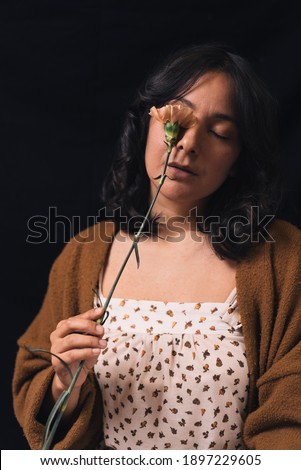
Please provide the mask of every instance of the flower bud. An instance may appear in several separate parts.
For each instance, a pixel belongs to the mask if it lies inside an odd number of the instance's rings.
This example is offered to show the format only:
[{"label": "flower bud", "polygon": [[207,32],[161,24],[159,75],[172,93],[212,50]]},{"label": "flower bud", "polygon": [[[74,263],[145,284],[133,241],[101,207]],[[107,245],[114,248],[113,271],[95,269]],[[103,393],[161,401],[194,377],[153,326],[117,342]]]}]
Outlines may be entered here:
[{"label": "flower bud", "polygon": [[173,123],[173,124],[168,120],[167,120],[164,125],[164,131],[165,133],[166,141],[168,144],[172,144],[176,142],[180,128],[178,122]]},{"label": "flower bud", "polygon": [[166,143],[170,150],[175,145],[178,135],[180,128],[188,128],[194,126],[198,119],[194,115],[192,109],[182,104],[175,104],[173,105],[167,105],[160,108],[153,106],[150,110],[149,114],[160,122],[164,124],[164,130],[166,139]]}]

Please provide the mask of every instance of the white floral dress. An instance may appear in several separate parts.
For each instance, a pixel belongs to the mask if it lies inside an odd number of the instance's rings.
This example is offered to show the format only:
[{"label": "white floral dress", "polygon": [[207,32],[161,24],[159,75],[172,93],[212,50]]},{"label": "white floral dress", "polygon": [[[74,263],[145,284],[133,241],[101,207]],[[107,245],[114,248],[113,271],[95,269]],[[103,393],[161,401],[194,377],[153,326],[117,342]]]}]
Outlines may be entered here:
[{"label": "white floral dress", "polygon": [[[245,352],[244,340],[236,300],[236,288],[224,303],[183,303],[112,298],[108,308],[109,316],[104,326],[108,347],[102,351],[94,369],[103,396],[104,412],[103,420],[105,445],[114,449],[216,449],[243,449],[242,433],[249,386],[249,376]],[[99,291],[101,301],[106,301]]]}]

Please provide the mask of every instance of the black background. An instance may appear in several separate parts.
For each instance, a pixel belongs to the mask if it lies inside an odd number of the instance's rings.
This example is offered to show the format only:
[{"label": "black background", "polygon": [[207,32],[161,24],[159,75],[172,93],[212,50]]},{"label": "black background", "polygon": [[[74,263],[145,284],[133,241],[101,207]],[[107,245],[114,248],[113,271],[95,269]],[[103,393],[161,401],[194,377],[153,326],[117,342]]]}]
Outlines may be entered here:
[{"label": "black background", "polygon": [[[11,1],[1,15],[1,183],[1,259],[2,312],[1,344],[3,348],[2,373],[6,375],[1,390],[2,449],[24,449],[28,448],[13,414],[11,395],[11,379],[16,350],[16,340],[23,332],[39,309],[47,284],[48,273],[53,261],[73,233],[92,224],[99,208],[99,189],[109,166],[125,111],[138,85],[157,60],[179,46],[208,41],[224,41],[241,54],[248,58],[279,102],[281,153],[286,181],[286,218],[301,227],[300,151],[301,121],[300,113],[301,75],[300,53],[301,33],[300,15],[297,11],[298,2],[266,1],[184,1],[47,0]],[[52,239],[39,243],[28,243],[28,220],[38,215],[47,221],[50,206],[58,215],[73,218],[74,224],[64,234],[63,223],[59,224],[56,238],[51,224]]]}]

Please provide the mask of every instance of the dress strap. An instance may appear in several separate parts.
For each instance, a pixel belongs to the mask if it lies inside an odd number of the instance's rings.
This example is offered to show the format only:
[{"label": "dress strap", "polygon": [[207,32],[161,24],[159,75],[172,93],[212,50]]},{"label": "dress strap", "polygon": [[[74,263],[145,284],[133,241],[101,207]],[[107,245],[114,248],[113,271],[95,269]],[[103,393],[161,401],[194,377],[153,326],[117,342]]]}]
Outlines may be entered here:
[{"label": "dress strap", "polygon": [[228,312],[231,313],[235,311],[238,305],[237,304],[237,295],[236,288],[232,296],[231,297],[229,303]]}]

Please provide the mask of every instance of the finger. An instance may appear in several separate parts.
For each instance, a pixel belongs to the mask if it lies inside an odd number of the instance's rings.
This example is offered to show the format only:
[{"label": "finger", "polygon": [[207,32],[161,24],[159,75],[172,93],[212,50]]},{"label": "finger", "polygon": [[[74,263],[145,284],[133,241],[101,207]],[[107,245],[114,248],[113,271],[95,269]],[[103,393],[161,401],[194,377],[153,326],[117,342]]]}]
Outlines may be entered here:
[{"label": "finger", "polygon": [[[82,361],[88,361],[97,359],[100,353],[101,349],[99,348],[86,348],[84,349],[74,349],[61,354],[60,356],[62,360],[68,364],[69,366],[73,366],[80,363]],[[52,359],[52,363],[55,369],[60,370],[65,369],[61,362],[53,356]]]},{"label": "finger", "polygon": [[77,334],[70,334],[63,338],[58,339],[52,346],[51,352],[60,355],[60,354],[74,349],[97,348],[103,349],[107,347],[107,341],[97,336]]},{"label": "finger", "polygon": [[86,360],[85,364],[87,368],[87,369],[91,370],[97,363],[99,359],[99,356],[94,356],[93,358]]},{"label": "finger", "polygon": [[58,327],[52,333],[50,338],[52,342],[56,338],[62,338],[72,333],[80,333],[102,337],[104,333],[104,328],[100,325],[96,324],[95,322],[88,319],[83,318],[79,316],[74,316],[76,317],[71,317],[59,323]]},{"label": "finger", "polygon": [[100,308],[94,308],[87,311],[83,313],[78,315],[78,316],[82,318],[86,318],[94,321],[98,320],[104,313],[105,312],[103,307],[98,307]]},{"label": "finger", "polygon": [[[81,318],[90,320],[95,322],[97,320],[104,314],[104,310],[101,306],[101,308],[91,309],[81,314],[71,316],[71,317],[68,318]],[[63,319],[65,320],[61,320],[57,325],[57,329],[58,328],[68,319]]]}]

